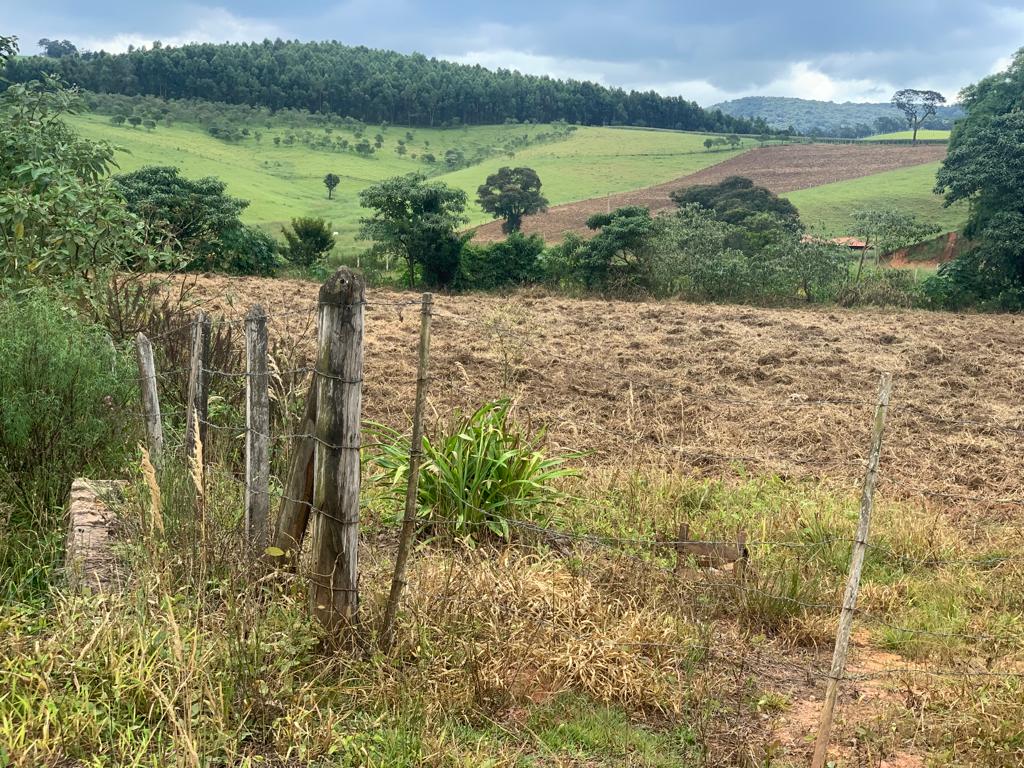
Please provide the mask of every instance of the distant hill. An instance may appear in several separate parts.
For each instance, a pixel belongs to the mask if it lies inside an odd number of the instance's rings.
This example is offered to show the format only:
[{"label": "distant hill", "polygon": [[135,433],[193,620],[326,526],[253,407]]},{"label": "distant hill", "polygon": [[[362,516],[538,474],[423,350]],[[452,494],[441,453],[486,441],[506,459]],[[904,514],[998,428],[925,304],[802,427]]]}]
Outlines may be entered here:
[{"label": "distant hill", "polygon": [[[724,102],[709,108],[721,110],[725,114],[750,120],[761,118],[771,127],[777,129],[793,128],[805,135],[827,136],[857,138],[870,135],[904,130],[908,127],[900,112],[889,103],[861,103],[849,102],[839,103],[787,97],[771,97],[753,96]],[[925,123],[925,129],[949,130],[956,119],[964,114],[959,104],[939,108],[937,115]]]},{"label": "distant hill", "polygon": [[493,70],[426,57],[328,42],[267,41],[256,43],[224,44],[191,44],[173,48],[159,44],[121,54],[90,52],[53,58],[31,55],[10,60],[1,74],[13,83],[37,79],[44,73],[56,73],[87,91],[128,95],[151,95],[172,99],[200,99],[279,110],[295,109],[349,116],[366,122],[431,127],[532,122],[550,123],[561,120],[580,125],[624,125],[730,133],[764,133],[766,125],[707,110],[682,97],[604,87],[595,83],[527,75],[508,69]]}]

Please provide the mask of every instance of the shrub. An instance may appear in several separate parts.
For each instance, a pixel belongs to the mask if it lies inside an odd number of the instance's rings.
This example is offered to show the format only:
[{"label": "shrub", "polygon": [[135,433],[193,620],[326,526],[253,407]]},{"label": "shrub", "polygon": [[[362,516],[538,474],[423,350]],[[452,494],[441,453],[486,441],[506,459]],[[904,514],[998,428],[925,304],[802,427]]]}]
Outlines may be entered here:
[{"label": "shrub", "polygon": [[291,219],[291,230],[282,226],[282,232],[287,244],[282,250],[284,257],[293,264],[304,267],[312,266],[334,248],[335,241],[332,231],[332,225],[321,218],[303,217]]},{"label": "shrub", "polygon": [[923,294],[922,286],[916,283],[913,274],[908,271],[896,269],[879,269],[865,274],[859,282],[846,284],[837,291],[836,302],[842,306],[872,305],[883,306],[912,307],[920,302]]},{"label": "shrub", "polygon": [[[423,458],[419,481],[419,515],[431,533],[479,541],[489,538],[510,541],[517,523],[544,525],[550,520],[550,507],[564,496],[554,485],[556,480],[576,473],[565,465],[569,455],[547,456],[542,448],[543,433],[530,436],[510,420],[508,399],[484,404],[468,417],[457,416],[448,429],[434,441],[425,436],[423,440]],[[397,492],[403,493],[408,471],[409,440],[394,430],[377,425],[382,447],[372,461],[380,471],[377,477]]]},{"label": "shrub", "polygon": [[258,228],[245,225],[241,225],[226,230],[221,234],[220,241],[221,250],[212,262],[212,268],[233,274],[269,276],[274,274],[281,263],[277,242],[269,235]]},{"label": "shrub", "polygon": [[504,241],[482,246],[467,246],[463,253],[463,286],[468,288],[491,289],[523,284],[537,281],[540,276],[539,258],[544,250],[544,241],[540,235],[532,235],[528,237],[519,232],[515,232]]}]

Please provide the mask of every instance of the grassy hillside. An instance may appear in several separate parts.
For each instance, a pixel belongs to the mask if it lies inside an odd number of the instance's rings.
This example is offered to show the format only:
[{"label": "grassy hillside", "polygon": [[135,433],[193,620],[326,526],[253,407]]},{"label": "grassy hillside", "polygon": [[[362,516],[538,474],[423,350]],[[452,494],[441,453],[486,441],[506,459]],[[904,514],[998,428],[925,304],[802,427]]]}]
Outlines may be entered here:
[{"label": "grassy hillside", "polygon": [[967,217],[967,205],[958,204],[948,208],[943,207],[942,198],[932,192],[939,163],[930,163],[797,191],[785,195],[799,210],[803,220],[813,232],[828,235],[844,235],[850,233],[853,211],[872,208],[893,209],[917,215],[922,221],[933,222],[947,232],[963,227]]},{"label": "grassy hillside", "polygon": [[[866,137],[863,141],[886,140],[909,140],[913,139],[913,132],[909,130],[882,134],[878,134]],[[917,138],[927,140],[944,139],[948,140],[952,131],[945,130],[922,129],[918,131]]]},{"label": "grassy hillside", "polygon": [[[404,127],[392,126],[386,130],[383,148],[370,157],[298,145],[276,147],[272,139],[290,132],[285,129],[267,129],[258,143],[253,137],[234,144],[215,139],[197,126],[181,123],[151,131],[113,126],[106,117],[88,114],[69,119],[85,137],[108,139],[123,148],[116,156],[122,170],[128,171],[150,164],[174,165],[191,177],[215,175],[227,182],[229,193],[252,201],[242,218],[277,233],[280,224],[295,216],[314,215],[331,220],[339,234],[339,253],[352,253],[364,246],[354,239],[362,211],[356,198],[359,190],[381,179],[418,170],[436,175],[451,185],[464,189],[472,200],[485,177],[503,165],[529,165],[539,172],[547,198],[555,205],[664,182],[734,156],[737,152],[706,152],[703,147],[704,135],[675,132],[582,127],[563,140],[530,144],[513,155],[496,156],[478,164],[445,174],[441,162],[446,150],[457,147],[470,157],[478,149],[501,146],[511,137],[549,132],[548,126],[509,125],[472,127],[464,129],[412,129],[413,139],[408,141]],[[321,178],[330,171],[342,177],[334,200],[328,200]],[[469,211],[472,225],[489,219],[473,203]],[[395,152],[399,138],[407,141],[408,154],[403,158]],[[438,157],[437,165],[426,165],[419,157],[428,152]],[[378,129],[370,128],[370,138]]]}]

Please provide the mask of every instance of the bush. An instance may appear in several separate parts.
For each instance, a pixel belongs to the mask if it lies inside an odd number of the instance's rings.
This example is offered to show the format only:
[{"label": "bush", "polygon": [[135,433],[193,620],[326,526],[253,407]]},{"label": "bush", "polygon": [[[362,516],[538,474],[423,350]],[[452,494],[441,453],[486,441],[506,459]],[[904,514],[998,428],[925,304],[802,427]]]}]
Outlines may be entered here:
[{"label": "bush", "polygon": [[211,263],[211,267],[216,270],[238,275],[249,275],[270,276],[274,274],[281,263],[277,242],[268,234],[257,228],[245,225],[241,225],[224,231],[221,235],[219,243],[221,250]]},{"label": "bush", "polygon": [[866,273],[859,282],[849,283],[838,289],[835,300],[841,306],[871,305],[882,306],[913,307],[921,301],[923,293],[922,286],[916,283],[912,272],[896,269],[882,269]]},{"label": "bush", "polygon": [[[543,434],[529,436],[509,419],[510,401],[501,400],[485,404],[468,417],[456,417],[448,430],[434,441],[423,436],[423,458],[419,481],[419,514],[430,533],[479,541],[492,538],[510,541],[517,522],[544,526],[549,520],[550,507],[563,496],[553,485],[556,480],[576,473],[564,465],[569,456],[546,456],[541,446]],[[387,483],[399,495],[403,495],[408,471],[409,440],[394,430],[377,426],[382,448],[372,461],[381,472],[376,478]]]},{"label": "bush", "polygon": [[282,250],[283,256],[292,264],[303,267],[309,267],[321,260],[323,256],[334,248],[335,240],[332,231],[333,227],[322,218],[303,217],[291,219],[291,230],[282,226],[282,232],[287,244]]},{"label": "bush", "polygon": [[504,241],[482,246],[468,246],[464,249],[462,261],[462,287],[488,290],[534,282],[540,278],[539,258],[544,250],[544,241],[540,235],[526,236],[516,231]]}]

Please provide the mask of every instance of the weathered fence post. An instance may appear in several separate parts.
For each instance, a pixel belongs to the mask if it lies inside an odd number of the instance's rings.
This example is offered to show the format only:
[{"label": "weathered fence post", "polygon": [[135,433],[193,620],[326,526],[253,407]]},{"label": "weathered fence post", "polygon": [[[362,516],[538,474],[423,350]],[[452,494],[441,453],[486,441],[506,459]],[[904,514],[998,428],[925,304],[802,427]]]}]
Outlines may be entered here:
[{"label": "weathered fence post", "polygon": [[211,332],[211,321],[204,311],[198,311],[193,323],[192,345],[187,400],[185,447],[186,459],[195,456],[196,430],[198,424],[198,437],[201,443],[206,444],[208,411],[209,377],[207,369]]},{"label": "weathered fence post", "polygon": [[256,305],[248,311],[245,320],[246,359],[246,429],[245,452],[245,530],[248,540],[261,551],[268,546],[269,490],[269,445],[270,417],[267,315],[260,305]]},{"label": "weathered fence post", "polygon": [[291,462],[282,498],[272,546],[282,553],[270,555],[274,562],[282,564],[280,558],[287,557],[286,564],[294,566],[297,562],[313,502],[313,482],[317,404],[317,380],[314,374],[307,396],[305,412],[292,445]]},{"label": "weathered fence post", "polygon": [[139,332],[136,338],[136,352],[142,404],[147,434],[147,445],[153,465],[159,467],[161,463],[164,443],[153,350],[152,344],[144,334]]},{"label": "weathered fence post", "polygon": [[406,583],[406,565],[411,548],[417,520],[418,483],[423,441],[423,421],[428,383],[428,371],[432,300],[432,294],[426,292],[422,298],[420,335],[415,403],[414,408],[404,515],[391,587],[381,630],[380,647],[386,651],[392,643],[395,619],[402,591]]},{"label": "weathered fence post", "polygon": [[824,768],[829,741],[839,683],[844,675],[850,637],[869,532],[874,493],[882,446],[882,439],[892,388],[892,374],[882,373],[875,412],[868,461],[863,484],[858,528],[852,550],[850,567],[827,686],[812,762],[812,768]]},{"label": "weathered fence post", "polygon": [[319,294],[319,339],[316,374],[317,408],[314,472],[313,566],[311,600],[314,615],[331,630],[356,625],[358,609],[357,556],[359,529],[361,395],[363,371],[363,310],[365,289],[362,277],[343,266],[323,284]]}]

